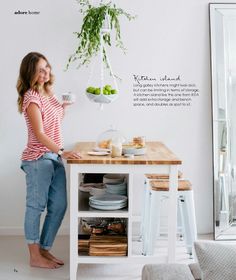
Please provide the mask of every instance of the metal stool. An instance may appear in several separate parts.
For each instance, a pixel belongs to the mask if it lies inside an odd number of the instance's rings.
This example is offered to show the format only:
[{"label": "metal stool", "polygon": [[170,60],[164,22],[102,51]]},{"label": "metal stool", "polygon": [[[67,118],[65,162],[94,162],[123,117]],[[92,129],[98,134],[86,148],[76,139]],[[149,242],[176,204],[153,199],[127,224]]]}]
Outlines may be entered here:
[{"label": "metal stool", "polygon": [[[154,249],[156,237],[160,234],[160,224],[161,202],[163,198],[168,198],[169,182],[168,180],[147,180],[148,185],[145,197],[144,218],[145,220],[142,230],[143,230],[143,255],[152,255]],[[183,231],[183,235],[187,251],[192,256],[192,249],[193,243],[196,239],[197,235],[194,203],[193,196],[193,192],[191,184],[188,180],[178,180],[178,212],[180,219]]]},{"label": "metal stool", "polygon": [[[145,174],[144,189],[144,194],[142,197],[142,206],[141,219],[140,236],[140,240],[142,240],[147,227],[149,216],[149,210],[148,210],[150,190],[150,183],[148,183],[152,180],[168,180],[169,178],[169,174]],[[178,175],[178,179],[182,178],[183,174],[179,170]],[[180,224],[180,219],[178,214],[178,224]]]}]

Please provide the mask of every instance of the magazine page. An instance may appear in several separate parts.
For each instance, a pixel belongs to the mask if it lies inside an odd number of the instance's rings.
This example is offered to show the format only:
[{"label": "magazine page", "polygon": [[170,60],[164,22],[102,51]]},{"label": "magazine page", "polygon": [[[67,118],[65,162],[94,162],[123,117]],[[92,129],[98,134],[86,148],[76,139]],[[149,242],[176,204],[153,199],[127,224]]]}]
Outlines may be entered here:
[{"label": "magazine page", "polygon": [[[220,198],[215,206],[219,208],[215,214],[213,206],[213,170],[214,149],[221,136],[221,145],[221,159],[231,166],[227,174],[234,172],[233,163],[229,158],[230,153],[228,144],[232,139],[226,122],[217,127],[213,127],[212,108],[216,98],[212,94],[228,86],[224,80],[215,91],[211,60],[212,51],[210,43],[209,1],[125,1],[119,0],[105,1],[54,1],[35,1],[24,0],[2,3],[1,32],[2,93],[0,131],[1,138],[0,229],[0,242],[5,250],[0,253],[0,279],[33,279],[34,270],[37,279],[70,279],[76,279],[77,264],[93,264],[94,270],[79,266],[77,279],[100,279],[99,274],[110,279],[116,279],[105,263],[114,266],[114,273],[130,279],[140,279],[143,265],[159,258],[159,262],[182,262],[175,245],[181,241],[186,263],[193,262],[189,255],[193,255],[192,248],[185,248],[184,241],[175,238],[179,231],[179,219],[191,211],[193,217],[190,226],[194,233],[193,242],[197,235],[208,235],[207,239],[213,239],[215,221],[229,225],[228,219],[234,213],[229,211],[228,196],[223,210]],[[43,224],[53,204],[61,214],[53,228],[55,232],[48,245],[44,244],[41,249],[50,250],[55,237],[54,250],[59,259],[40,255],[44,259],[29,262],[27,243],[30,251],[35,246],[41,246],[37,236],[33,238],[29,219],[35,219],[37,224],[41,215],[40,228],[44,233]],[[151,230],[153,225],[150,217],[158,219],[163,255],[156,256]],[[190,208],[180,202],[179,185],[191,192]],[[14,259],[12,250],[17,241],[21,246],[23,267]],[[79,242],[79,247],[94,243],[84,251],[87,258],[77,252],[78,236],[89,234],[89,238]],[[156,185],[152,185],[145,175],[150,173],[168,176],[156,178]],[[164,193],[164,198],[159,201],[147,200],[151,193]],[[233,99],[225,101],[222,96],[219,101],[225,120],[224,109],[227,104],[233,104]],[[39,267],[32,271],[32,266],[61,269],[50,271],[50,278]],[[125,260],[138,268],[135,272],[130,270]],[[220,65],[226,62],[216,49]],[[31,200],[36,185],[41,187],[37,187],[38,197]],[[220,132],[213,143],[214,128]],[[220,180],[231,180],[224,173]],[[108,245],[113,242],[118,246],[112,249]],[[124,268],[124,273],[117,268],[120,263]],[[222,28],[221,23],[217,21],[216,28]],[[228,27],[228,31],[234,34],[233,27]],[[108,204],[98,197],[105,196]],[[51,189],[55,181],[56,193]],[[61,268],[60,258],[66,264]],[[119,190],[112,185],[118,182]],[[104,183],[104,174],[108,174],[107,178]],[[96,246],[103,246],[100,252]],[[232,38],[230,49],[234,47]],[[107,232],[113,234],[105,238]],[[222,75],[226,73],[222,66]],[[138,256],[137,263],[133,256]],[[5,259],[10,263],[5,266]]]}]

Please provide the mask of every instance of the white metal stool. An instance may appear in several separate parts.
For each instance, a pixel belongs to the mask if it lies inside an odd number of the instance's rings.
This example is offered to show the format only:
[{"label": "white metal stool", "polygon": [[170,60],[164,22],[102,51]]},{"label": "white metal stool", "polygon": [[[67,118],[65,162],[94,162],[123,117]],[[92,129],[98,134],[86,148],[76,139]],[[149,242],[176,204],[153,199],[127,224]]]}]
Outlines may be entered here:
[{"label": "white metal stool", "polygon": [[[150,180],[147,189],[148,196],[147,194],[146,198],[145,213],[144,217],[145,221],[143,231],[143,255],[152,255],[154,250],[155,242],[158,233],[160,235],[160,223],[161,201],[164,197],[168,198],[169,182],[168,180]],[[183,235],[187,251],[192,256],[192,249],[193,243],[196,239],[197,235],[194,203],[193,196],[193,192],[191,184],[188,180],[178,180],[178,211],[183,231]]]},{"label": "white metal stool", "polygon": [[[144,189],[144,194],[142,197],[142,206],[141,219],[140,236],[140,240],[142,240],[148,224],[149,214],[149,208],[148,210],[149,205],[150,187],[150,183],[148,183],[152,180],[168,180],[169,178],[169,174],[145,174]],[[179,170],[178,175],[178,179],[182,178],[183,174]],[[178,211],[178,224],[180,224],[180,220],[179,213]]]}]

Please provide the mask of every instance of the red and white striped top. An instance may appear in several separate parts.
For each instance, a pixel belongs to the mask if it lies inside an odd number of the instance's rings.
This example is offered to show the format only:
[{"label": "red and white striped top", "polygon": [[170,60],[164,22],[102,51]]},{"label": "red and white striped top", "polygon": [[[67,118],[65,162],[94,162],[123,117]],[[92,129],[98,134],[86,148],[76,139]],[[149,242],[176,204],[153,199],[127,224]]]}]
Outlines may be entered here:
[{"label": "red and white striped top", "polygon": [[37,104],[42,115],[43,129],[45,134],[60,147],[62,147],[61,122],[64,115],[64,109],[60,103],[57,99],[55,95],[49,97],[45,97],[41,95],[37,92],[33,90],[29,90],[25,93],[24,97],[22,110],[25,118],[28,130],[28,142],[26,147],[23,152],[21,160],[35,160],[41,157],[44,153],[49,151],[49,149],[38,141],[34,133],[30,122],[27,114],[27,110],[26,110],[30,103],[34,103]]}]

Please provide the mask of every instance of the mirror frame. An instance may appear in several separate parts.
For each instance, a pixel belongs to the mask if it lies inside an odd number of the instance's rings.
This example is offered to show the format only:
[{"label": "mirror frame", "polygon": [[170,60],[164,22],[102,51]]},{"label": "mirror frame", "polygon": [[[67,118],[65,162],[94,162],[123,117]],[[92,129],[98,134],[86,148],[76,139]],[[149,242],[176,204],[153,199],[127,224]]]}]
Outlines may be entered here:
[{"label": "mirror frame", "polygon": [[[217,187],[219,190],[219,182],[221,179],[220,172],[221,168],[220,155],[223,151],[221,146],[219,144],[219,136],[218,131],[226,126],[226,140],[225,153],[223,156],[223,160],[226,160],[226,164],[229,162],[227,157],[229,157],[231,150],[230,140],[229,135],[229,120],[227,116],[227,96],[228,90],[224,91],[226,99],[223,103],[225,102],[225,117],[221,119],[219,116],[219,98],[218,91],[220,91],[217,77],[218,75],[217,70],[219,70],[218,65],[216,61],[217,54],[216,37],[219,32],[217,34],[216,29],[217,17],[217,13],[221,9],[236,9],[236,3],[209,3],[209,23],[210,39],[211,79],[211,87],[212,121],[212,136],[213,168],[213,231],[215,240],[236,240],[236,226],[235,229],[235,238],[220,238],[220,234],[216,231],[216,221],[217,217],[216,209],[217,211],[216,199],[219,197],[216,197],[216,193]],[[225,171],[222,176],[230,177],[231,171],[226,167]],[[228,208],[228,222],[230,225],[230,208]],[[231,178],[227,178],[225,185],[230,184],[231,182]],[[226,71],[222,72],[225,75],[224,80],[226,76]],[[219,135],[223,137],[223,129],[221,135]],[[223,122],[221,126],[218,123]],[[222,24],[222,29],[223,31],[224,26]],[[222,98],[220,103],[222,104]],[[224,66],[227,64],[223,64]],[[224,18],[223,21],[224,24]]]}]

